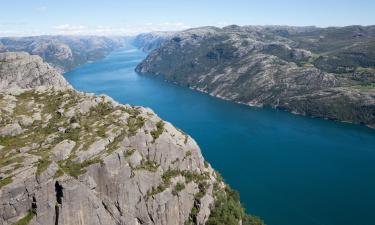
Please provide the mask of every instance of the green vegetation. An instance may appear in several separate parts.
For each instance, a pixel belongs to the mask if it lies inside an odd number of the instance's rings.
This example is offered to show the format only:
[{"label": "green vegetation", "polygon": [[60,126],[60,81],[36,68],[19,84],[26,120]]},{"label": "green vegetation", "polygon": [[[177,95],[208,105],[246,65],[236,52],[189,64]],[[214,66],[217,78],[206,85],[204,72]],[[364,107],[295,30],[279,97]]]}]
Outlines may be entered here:
[{"label": "green vegetation", "polygon": [[93,110],[93,111],[102,116],[106,116],[107,115],[111,112],[112,112],[112,108],[109,103],[100,102]]},{"label": "green vegetation", "polygon": [[79,141],[80,135],[80,130],[79,128],[73,129],[69,128],[67,129],[66,129],[62,137],[61,137],[64,141],[64,139],[68,139],[76,142]]},{"label": "green vegetation", "polygon": [[165,125],[163,121],[161,119],[160,121],[156,123],[156,130],[154,130],[150,132],[153,138],[153,142],[154,141],[163,133],[164,129],[164,125]]},{"label": "green vegetation", "polygon": [[55,179],[63,175],[64,173],[64,172],[60,167],[56,172],[54,176]]},{"label": "green vegetation", "polygon": [[13,164],[20,164],[24,161],[24,157],[22,156],[16,156],[18,157],[9,158],[11,159],[4,157],[0,158],[0,168]]},{"label": "green vegetation", "polygon": [[76,163],[70,160],[70,159],[63,161],[59,163],[60,168],[66,173],[73,177],[78,178],[78,177],[86,172],[85,168],[91,165],[98,163],[102,163],[102,160],[98,158],[93,159],[85,160],[84,162],[80,163]]},{"label": "green vegetation", "polygon": [[375,68],[371,67],[363,68],[365,67],[357,67],[355,71],[357,73],[362,73],[375,74]]},{"label": "green vegetation", "polygon": [[105,138],[106,136],[106,129],[103,127],[99,127],[97,131],[96,130],[96,134],[100,137]]},{"label": "green vegetation", "polygon": [[219,173],[215,171],[216,182],[213,188],[213,194],[215,199],[215,203],[213,207],[209,218],[206,224],[209,225],[238,225],[241,219],[243,225],[264,225],[263,221],[257,217],[246,214],[245,210],[241,204],[240,199],[239,193],[228,186],[230,185],[226,185],[224,189],[221,186],[222,182],[224,182],[222,177]]},{"label": "green vegetation", "polygon": [[124,158],[127,159],[132,155],[133,155],[133,153],[137,150],[133,149],[129,149],[125,152],[124,153]]},{"label": "green vegetation", "polygon": [[135,135],[139,128],[143,127],[145,120],[143,117],[139,116],[133,116],[133,115],[129,117],[127,121],[129,134],[131,136]]},{"label": "green vegetation", "polygon": [[13,182],[11,181],[13,181],[11,177],[5,177],[7,178],[0,179],[0,189],[4,186],[8,185],[9,184]]},{"label": "green vegetation", "polygon": [[48,167],[51,163],[51,161],[46,158],[41,158],[43,159],[39,159],[37,165],[37,169],[36,174],[39,175],[48,168]]},{"label": "green vegetation", "polygon": [[158,167],[160,166],[155,162],[150,160],[146,160],[142,159],[141,164],[134,168],[136,170],[146,170],[152,172],[156,172]]},{"label": "green vegetation", "polygon": [[29,210],[27,214],[21,219],[12,225],[25,225],[29,224],[29,223],[33,218],[35,215],[35,213],[31,210]]},{"label": "green vegetation", "polygon": [[173,189],[172,192],[173,195],[179,195],[177,194],[185,188],[185,185],[182,183],[178,182]]},{"label": "green vegetation", "polygon": [[223,190],[217,190],[219,189],[214,190],[215,199],[215,203],[214,207],[211,212],[210,216],[206,224],[209,225],[237,225],[242,220],[242,225],[264,225],[263,221],[256,217],[251,216],[246,214],[245,211],[240,202],[240,198],[238,192],[234,191],[228,186]]},{"label": "green vegetation", "polygon": [[154,187],[150,188],[152,189],[147,191],[147,196],[152,196],[162,192],[166,189],[166,186],[162,184],[156,187],[156,188]]},{"label": "green vegetation", "polygon": [[359,85],[353,86],[353,88],[358,90],[363,91],[375,90],[375,83],[368,83],[370,84]]},{"label": "green vegetation", "polygon": [[170,179],[174,177],[178,177],[177,176],[181,175],[181,171],[179,170],[173,169],[169,169],[163,173],[162,176],[163,183],[169,185],[170,183]]}]

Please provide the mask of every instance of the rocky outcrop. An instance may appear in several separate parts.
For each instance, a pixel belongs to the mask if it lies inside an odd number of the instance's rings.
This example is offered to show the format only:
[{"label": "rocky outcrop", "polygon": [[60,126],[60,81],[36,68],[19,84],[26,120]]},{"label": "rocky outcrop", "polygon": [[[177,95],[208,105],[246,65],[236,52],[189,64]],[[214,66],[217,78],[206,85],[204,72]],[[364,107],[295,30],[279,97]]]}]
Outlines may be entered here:
[{"label": "rocky outcrop", "polygon": [[85,63],[103,58],[115,49],[120,48],[123,44],[123,38],[114,38],[95,36],[35,36],[33,37],[8,37],[0,38],[0,52],[16,52],[23,51],[33,55],[38,55],[43,58],[43,60],[49,63],[60,72],[65,72]]},{"label": "rocky outcrop", "polygon": [[[211,224],[238,224],[259,225],[263,224],[259,219],[246,215],[237,195],[223,182],[221,178],[204,159],[198,146],[191,137],[160,118],[150,109],[119,104],[108,97],[77,92],[71,88],[61,88],[58,81],[54,87],[54,82],[34,82],[34,79],[25,79],[31,76],[44,81],[43,75],[31,72],[47,65],[35,63],[41,58],[21,53],[24,62],[28,57],[29,64],[19,63],[19,57],[6,58],[7,64],[2,71],[12,67],[10,75],[0,77],[9,83],[12,73],[25,78],[6,86],[18,86],[0,91],[0,225],[19,224],[42,225],[48,224],[63,225],[125,225],[148,224],[162,225]],[[54,73],[46,73],[49,77],[62,76]],[[19,72],[13,67],[13,63],[18,65]]]},{"label": "rocky outcrop", "polygon": [[8,52],[6,53],[0,53],[0,90],[3,90],[11,88],[27,88],[39,86],[52,86],[62,88],[70,86],[64,78],[52,67],[48,64],[43,62],[42,58],[38,56],[32,56],[27,53],[23,52]]},{"label": "rocky outcrop", "polygon": [[[375,56],[373,52],[375,36],[375,27],[320,28],[310,27],[303,28],[271,26],[266,27],[258,26],[229,26],[224,28],[206,27],[190,29],[178,33],[149,54],[147,58],[137,66],[136,71],[142,74],[155,74],[169,81],[208,93],[217,97],[249,105],[274,107],[301,114],[375,126]],[[345,35],[339,35],[346,31]]]}]

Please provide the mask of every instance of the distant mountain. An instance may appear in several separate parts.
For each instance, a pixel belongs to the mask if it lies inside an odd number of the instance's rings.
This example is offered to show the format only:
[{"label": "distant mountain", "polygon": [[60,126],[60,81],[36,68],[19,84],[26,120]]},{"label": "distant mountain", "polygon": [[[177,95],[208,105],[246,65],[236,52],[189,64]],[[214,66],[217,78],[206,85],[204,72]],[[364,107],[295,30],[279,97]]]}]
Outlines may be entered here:
[{"label": "distant mountain", "polygon": [[137,35],[132,41],[132,44],[145,52],[149,52],[157,48],[158,48],[165,42],[176,34],[176,32],[152,32],[148,33],[145,33]]},{"label": "distant mountain", "polygon": [[122,46],[123,44],[123,38],[114,38],[95,36],[34,36],[32,37],[8,37],[0,38],[0,52],[14,52],[23,51],[33,55],[38,55],[44,59],[44,60],[52,65],[61,72],[65,72],[85,63],[103,58],[112,51]]},{"label": "distant mountain", "polygon": [[360,26],[322,28],[312,27],[264,26],[239,26],[233,25],[224,28],[208,27],[195,28],[176,33],[148,55],[146,59],[137,66],[137,72],[145,74],[156,74],[169,81],[208,93],[214,96],[250,105],[267,106],[287,110],[295,113],[375,126],[375,26],[364,27]]}]

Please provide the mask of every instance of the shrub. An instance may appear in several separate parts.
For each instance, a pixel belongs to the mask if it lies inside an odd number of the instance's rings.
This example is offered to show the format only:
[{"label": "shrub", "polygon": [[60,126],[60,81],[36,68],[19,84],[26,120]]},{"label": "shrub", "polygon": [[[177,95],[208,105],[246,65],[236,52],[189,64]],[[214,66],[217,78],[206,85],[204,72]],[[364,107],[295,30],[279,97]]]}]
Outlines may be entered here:
[{"label": "shrub", "polygon": [[185,188],[185,185],[182,183],[178,182],[175,186],[173,190],[172,189],[172,194],[175,195],[179,195],[177,194]]},{"label": "shrub", "polygon": [[152,172],[156,172],[156,171],[159,166],[156,162],[149,160],[142,160],[140,165],[139,165],[134,169],[139,170],[146,170]]},{"label": "shrub", "polygon": [[39,175],[48,168],[48,167],[51,163],[51,161],[46,158],[41,158],[43,159],[39,159],[37,165],[37,169],[36,174]]},{"label": "shrub", "polygon": [[151,134],[153,138],[153,142],[154,141],[163,133],[164,129],[164,122],[160,120],[161,121],[157,122],[156,126],[156,130],[151,131]]}]

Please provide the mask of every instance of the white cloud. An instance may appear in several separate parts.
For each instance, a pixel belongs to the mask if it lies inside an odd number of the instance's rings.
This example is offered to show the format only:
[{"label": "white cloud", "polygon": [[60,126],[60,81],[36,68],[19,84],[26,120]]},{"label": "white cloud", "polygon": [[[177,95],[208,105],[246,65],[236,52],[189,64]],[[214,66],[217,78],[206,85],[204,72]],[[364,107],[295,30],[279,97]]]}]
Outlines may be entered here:
[{"label": "white cloud", "polygon": [[[80,24],[63,24],[57,25],[45,30],[26,28],[23,27],[15,29],[15,26],[3,26],[3,29],[0,29],[0,36],[25,36],[48,35],[87,35],[116,36],[135,35],[140,33],[156,31],[174,31],[183,30],[191,27],[181,22],[172,22],[154,23],[150,22],[148,23],[127,25],[117,26],[106,26],[102,25],[92,26],[88,26]],[[13,24],[8,22],[6,25]],[[0,23],[0,27],[3,25]],[[24,26],[28,24],[22,25]]]},{"label": "white cloud", "polygon": [[148,23],[132,25],[125,25],[116,27],[99,25],[97,26],[90,26],[65,24],[59,25],[53,27],[53,34],[72,35],[134,35],[145,32],[160,31],[172,31],[183,30],[191,27],[181,22],[164,22],[162,23]]},{"label": "white cloud", "polygon": [[88,27],[82,25],[78,25],[62,24],[63,25],[59,25],[52,27],[55,30],[53,34],[70,35],[74,35],[87,34],[88,30],[89,31]]}]

